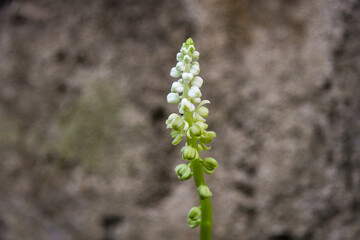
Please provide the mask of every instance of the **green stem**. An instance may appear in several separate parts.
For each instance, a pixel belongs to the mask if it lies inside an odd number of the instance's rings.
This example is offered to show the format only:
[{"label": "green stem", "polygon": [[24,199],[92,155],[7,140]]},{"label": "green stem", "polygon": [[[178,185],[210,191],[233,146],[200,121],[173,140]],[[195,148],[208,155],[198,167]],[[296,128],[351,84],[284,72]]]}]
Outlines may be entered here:
[{"label": "green stem", "polygon": [[[211,240],[212,217],[211,201],[210,198],[201,199],[199,195],[201,212],[200,233],[200,240]],[[203,173],[202,166],[200,159],[195,159],[190,162],[192,167],[194,180],[197,188],[201,185],[206,185]],[[185,111],[184,117],[191,127],[194,121],[193,118],[192,113],[188,111]],[[199,151],[197,138],[187,139],[187,144],[193,147]],[[188,84],[185,84],[183,97],[187,97],[188,92],[189,88]]]}]

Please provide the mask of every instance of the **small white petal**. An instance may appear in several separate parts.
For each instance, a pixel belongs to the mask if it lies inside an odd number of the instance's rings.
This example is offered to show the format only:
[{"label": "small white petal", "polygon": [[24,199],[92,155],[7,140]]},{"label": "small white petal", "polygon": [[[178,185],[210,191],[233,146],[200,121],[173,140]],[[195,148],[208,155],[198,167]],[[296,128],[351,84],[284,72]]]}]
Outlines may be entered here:
[{"label": "small white petal", "polygon": [[171,90],[172,92],[179,93],[183,92],[184,88],[182,84],[178,82],[174,82],[172,85]]},{"label": "small white petal", "polygon": [[195,86],[199,88],[201,87],[203,83],[203,79],[201,77],[197,76],[192,80],[191,85],[194,86]]},{"label": "small white petal", "polygon": [[176,78],[178,78],[180,76],[181,72],[177,71],[175,67],[173,67],[170,72],[170,76]]},{"label": "small white petal", "polygon": [[189,89],[188,94],[188,96],[192,98],[200,98],[202,96],[201,92],[199,88],[195,86],[193,86]]},{"label": "small white petal", "polygon": [[178,93],[169,93],[167,96],[167,102],[171,104],[175,104],[180,102],[180,97]]}]

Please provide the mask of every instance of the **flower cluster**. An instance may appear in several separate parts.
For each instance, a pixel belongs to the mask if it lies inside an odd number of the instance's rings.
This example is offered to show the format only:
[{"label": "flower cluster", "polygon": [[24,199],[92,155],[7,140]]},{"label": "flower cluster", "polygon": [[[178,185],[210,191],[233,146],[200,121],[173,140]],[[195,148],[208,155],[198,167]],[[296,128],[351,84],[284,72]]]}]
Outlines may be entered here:
[{"label": "flower cluster", "polygon": [[[197,60],[199,59],[199,53],[195,48],[193,40],[190,37],[182,46],[176,57],[177,61],[176,66],[171,69],[170,76],[179,79],[171,85],[171,92],[167,96],[168,103],[174,104],[178,104],[179,113],[172,113],[166,121],[167,128],[172,129],[171,134],[173,139],[172,144],[175,145],[179,144],[185,135],[186,141],[185,145],[181,150],[183,160],[190,162],[186,164],[184,163],[179,165],[174,169],[180,180],[187,180],[194,176],[194,178],[201,179],[197,184],[197,189],[200,199],[207,199],[213,195],[203,179],[203,173],[211,175],[218,166],[217,161],[213,158],[205,158],[203,159],[199,156],[201,151],[211,149],[206,144],[211,143],[216,134],[212,131],[207,130],[208,126],[205,122],[205,118],[209,115],[209,109],[202,105],[210,103],[208,100],[201,100],[202,94],[200,90],[204,80],[199,76],[200,70],[200,66]],[[191,228],[198,226],[201,221],[201,212],[199,207],[195,207],[190,210],[188,217],[188,222]]]}]

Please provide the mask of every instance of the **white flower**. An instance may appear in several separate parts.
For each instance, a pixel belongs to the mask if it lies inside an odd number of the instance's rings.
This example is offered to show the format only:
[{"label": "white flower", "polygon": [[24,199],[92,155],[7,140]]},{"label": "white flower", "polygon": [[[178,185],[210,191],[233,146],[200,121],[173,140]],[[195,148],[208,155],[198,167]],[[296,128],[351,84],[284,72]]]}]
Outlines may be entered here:
[{"label": "white flower", "polygon": [[188,94],[188,96],[191,98],[200,98],[202,95],[200,90],[197,86],[193,86],[189,89]]},{"label": "white flower", "polygon": [[178,82],[175,82],[172,84],[171,91],[175,93],[179,93],[183,92],[184,88],[182,84]]},{"label": "white flower", "polygon": [[199,66],[195,65],[194,64],[191,68],[190,73],[194,75],[198,75],[200,73],[200,69]]},{"label": "white flower", "polygon": [[190,110],[188,111],[193,112],[195,109],[195,107],[188,99],[184,98],[181,100],[179,112],[182,114],[184,114],[185,110]]},{"label": "white flower", "polygon": [[173,67],[170,72],[170,76],[176,78],[178,78],[180,76],[181,72],[176,70],[176,69],[177,68]]},{"label": "white flower", "polygon": [[197,51],[194,51],[192,54],[192,56],[194,60],[198,60],[200,55],[201,54]]},{"label": "white flower", "polygon": [[180,102],[180,97],[178,93],[169,93],[167,96],[167,102],[171,104],[176,104]]},{"label": "white flower", "polygon": [[183,73],[182,75],[182,79],[186,82],[190,82],[193,78],[193,74],[189,73]]},{"label": "white flower", "polygon": [[203,83],[203,79],[201,77],[197,76],[192,80],[191,85],[194,86],[195,86],[199,88],[201,87]]},{"label": "white flower", "polygon": [[183,62],[178,62],[176,66],[176,69],[179,71],[184,71],[185,70],[185,66]]}]

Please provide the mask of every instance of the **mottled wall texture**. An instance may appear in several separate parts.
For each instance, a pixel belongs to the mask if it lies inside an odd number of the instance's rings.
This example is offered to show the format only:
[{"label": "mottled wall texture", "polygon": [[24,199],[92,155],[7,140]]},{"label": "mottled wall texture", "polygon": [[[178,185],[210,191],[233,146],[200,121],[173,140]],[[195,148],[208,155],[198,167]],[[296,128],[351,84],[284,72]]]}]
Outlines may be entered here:
[{"label": "mottled wall texture", "polygon": [[173,168],[181,162],[180,146],[172,146],[170,134],[164,123],[168,115],[176,110],[176,106],[167,104],[166,97],[172,82],[168,72],[176,63],[175,56],[183,41],[191,36],[200,52],[201,76],[204,80],[203,96],[211,101],[208,123],[217,134],[210,155],[219,161],[219,168],[207,180],[213,192],[214,223],[213,240],[360,240],[360,2],[356,0],[97,0],[0,0],[0,240],[198,240],[198,229],[192,230],[186,224],[186,214],[198,201],[193,181],[179,182]]}]

